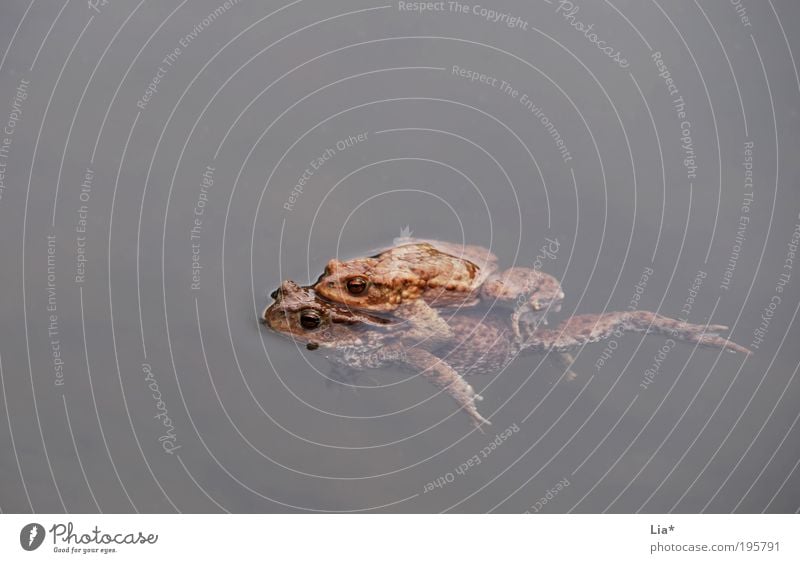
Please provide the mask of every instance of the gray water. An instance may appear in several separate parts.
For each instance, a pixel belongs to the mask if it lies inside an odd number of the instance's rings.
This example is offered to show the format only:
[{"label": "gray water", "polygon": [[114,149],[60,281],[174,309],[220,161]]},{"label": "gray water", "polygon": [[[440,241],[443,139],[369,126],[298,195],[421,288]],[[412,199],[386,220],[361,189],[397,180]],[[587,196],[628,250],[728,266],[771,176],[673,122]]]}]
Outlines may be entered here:
[{"label": "gray water", "polygon": [[[7,129],[0,138],[0,277],[1,297],[0,509],[4,512],[284,512],[288,511],[485,512],[795,512],[800,508],[798,338],[800,267],[789,246],[800,219],[798,146],[800,83],[791,53],[800,53],[796,2],[607,2],[493,1],[498,20],[474,7],[417,13],[368,1],[222,2],[53,2],[5,1],[0,9],[0,114]],[[311,352],[259,326],[258,315],[281,280],[314,281],[331,257],[352,258],[388,244],[410,229],[414,236],[483,245],[497,253],[502,266],[535,266],[561,279],[567,298],[557,318],[637,307],[693,322],[727,324],[733,340],[755,351],[749,359],[655,336],[629,335],[577,351],[573,382],[546,356],[522,356],[501,373],[471,379],[494,426],[483,436],[432,385],[395,367],[366,372],[351,386],[329,382],[330,366],[321,351]]]}]

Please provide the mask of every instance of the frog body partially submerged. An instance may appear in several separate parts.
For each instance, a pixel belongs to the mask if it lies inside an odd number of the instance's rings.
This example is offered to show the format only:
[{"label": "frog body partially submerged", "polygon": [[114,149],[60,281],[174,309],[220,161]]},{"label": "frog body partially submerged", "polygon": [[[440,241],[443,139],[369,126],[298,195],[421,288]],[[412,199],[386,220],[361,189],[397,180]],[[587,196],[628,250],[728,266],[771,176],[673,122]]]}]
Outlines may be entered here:
[{"label": "frog body partially submerged", "polygon": [[628,332],[659,334],[709,347],[748,354],[749,350],[718,335],[728,327],[721,325],[699,325],[685,323],[647,311],[614,312],[573,316],[552,329],[542,328],[541,317],[523,317],[520,324],[521,338],[516,336],[509,320],[501,315],[486,315],[476,311],[458,312],[448,320],[455,336],[446,342],[438,342],[428,339],[418,340],[415,329],[406,323],[387,320],[334,304],[319,298],[312,289],[287,281],[273,295],[275,302],[264,311],[263,321],[274,330],[305,344],[310,349],[324,349],[330,361],[356,369],[376,368],[395,363],[414,370],[451,396],[470,417],[476,427],[490,423],[477,411],[476,402],[481,398],[462,376],[493,374],[501,370],[518,355],[525,352],[569,352],[585,345]]},{"label": "frog body partially submerged", "polygon": [[431,240],[409,241],[371,256],[344,261],[332,259],[314,286],[318,295],[333,302],[364,311],[390,314],[409,321],[418,338],[431,338],[439,342],[451,340],[454,334],[450,326],[435,309],[443,307],[471,307],[482,301],[506,303],[513,309],[511,328],[519,339],[519,323],[522,316],[529,312],[547,310],[558,310],[564,297],[558,279],[533,269],[516,267],[497,274],[497,257],[485,248]]},{"label": "frog body partially submerged", "polygon": [[422,347],[415,347],[409,337],[413,338],[414,330],[403,323],[393,323],[332,304],[317,297],[311,288],[299,286],[293,282],[287,280],[273,294],[275,302],[263,312],[263,322],[278,332],[305,344],[309,350],[325,349],[328,359],[337,364],[356,369],[378,368],[390,364],[398,364],[418,371],[431,382],[451,396],[459,406],[466,410],[477,425],[490,423],[479,414],[474,401],[482,399],[456,370]]}]

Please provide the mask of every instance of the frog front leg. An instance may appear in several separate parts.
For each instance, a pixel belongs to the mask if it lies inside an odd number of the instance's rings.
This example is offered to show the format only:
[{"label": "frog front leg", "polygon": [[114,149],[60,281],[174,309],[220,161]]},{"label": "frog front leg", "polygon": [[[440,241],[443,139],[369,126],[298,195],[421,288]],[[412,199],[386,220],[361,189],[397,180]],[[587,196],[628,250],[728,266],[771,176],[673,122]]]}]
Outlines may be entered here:
[{"label": "frog front leg", "polygon": [[571,368],[575,361],[572,355],[568,352],[556,352],[553,357],[553,362],[560,368],[564,370],[564,376],[567,381],[572,381],[576,379],[577,375]]},{"label": "frog front leg", "polygon": [[526,315],[538,313],[544,314],[551,310],[557,312],[564,297],[559,281],[554,277],[534,269],[522,267],[514,267],[489,277],[481,288],[481,296],[485,299],[495,299],[502,302],[511,303],[514,308],[511,317],[513,331],[518,341],[522,339],[521,323]]},{"label": "frog front leg", "polygon": [[452,342],[455,336],[451,328],[435,309],[421,299],[415,299],[402,302],[393,312],[394,316],[407,321],[408,325],[404,338],[410,342],[425,342],[430,345]]},{"label": "frog front leg", "polygon": [[482,424],[491,425],[491,422],[484,418],[478,411],[475,402],[482,399],[466,381],[461,375],[442,359],[423,349],[409,347],[403,350],[403,359],[406,364],[420,371],[422,375],[436,386],[446,392],[470,417],[474,426],[483,433]]}]

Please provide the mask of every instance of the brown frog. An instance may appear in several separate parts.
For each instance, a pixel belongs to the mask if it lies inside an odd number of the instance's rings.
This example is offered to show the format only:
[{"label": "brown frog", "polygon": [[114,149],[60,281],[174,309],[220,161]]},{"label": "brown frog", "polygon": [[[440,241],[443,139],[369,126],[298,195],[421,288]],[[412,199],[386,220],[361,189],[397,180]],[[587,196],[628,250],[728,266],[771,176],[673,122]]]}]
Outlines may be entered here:
[{"label": "brown frog", "polygon": [[646,311],[604,313],[572,316],[553,329],[542,328],[541,317],[525,316],[520,321],[521,339],[515,337],[509,320],[497,314],[487,316],[472,310],[455,314],[448,320],[456,338],[443,344],[429,340],[417,341],[415,331],[406,323],[386,320],[330,303],[317,297],[312,289],[287,280],[273,294],[274,303],[263,312],[263,322],[276,331],[303,343],[311,350],[322,348],[328,352],[327,358],[337,364],[357,369],[376,368],[391,364],[397,364],[416,371],[452,397],[471,418],[476,427],[491,423],[478,412],[475,402],[482,399],[465,380],[464,375],[495,374],[521,353],[568,352],[584,345],[629,332],[659,334],[709,347],[748,354],[749,350],[717,335],[728,328],[722,325],[706,326],[686,323]]},{"label": "brown frog", "polygon": [[459,307],[472,306],[483,300],[509,304],[514,308],[511,326],[517,338],[521,338],[520,319],[529,312],[558,311],[564,298],[559,282],[553,277],[533,269],[516,267],[497,273],[497,257],[487,249],[476,246],[455,244],[441,241],[408,239],[407,243],[397,245],[367,258],[358,258],[343,262],[336,259],[331,260],[314,286],[318,295],[333,302],[364,311],[392,314],[397,317],[408,320],[418,339],[432,338],[438,341],[446,341],[454,337],[453,329],[433,307]]}]

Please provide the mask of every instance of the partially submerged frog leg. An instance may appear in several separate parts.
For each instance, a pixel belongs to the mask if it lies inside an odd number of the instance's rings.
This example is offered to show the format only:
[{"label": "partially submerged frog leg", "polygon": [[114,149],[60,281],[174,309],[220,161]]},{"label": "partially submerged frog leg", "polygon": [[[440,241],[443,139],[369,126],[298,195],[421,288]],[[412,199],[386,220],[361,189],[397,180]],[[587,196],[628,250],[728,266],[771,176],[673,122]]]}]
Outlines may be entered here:
[{"label": "partially submerged frog leg", "polygon": [[565,377],[567,381],[572,381],[577,378],[577,375],[571,368],[575,361],[572,355],[568,352],[559,352],[553,355],[553,362],[558,366],[563,369],[565,373]]},{"label": "partially submerged frog leg", "polygon": [[330,362],[330,368],[325,375],[325,384],[329,387],[349,387],[351,391],[356,391],[355,383],[363,376],[362,372],[342,363],[334,362]]},{"label": "partially submerged frog leg", "polygon": [[422,299],[415,299],[402,302],[393,312],[395,316],[406,320],[409,324],[406,336],[407,340],[415,342],[427,341],[432,344],[452,341],[456,337],[451,328],[435,309],[431,307]]},{"label": "partially submerged frog leg", "polygon": [[689,324],[648,311],[635,311],[633,312],[612,312],[601,314],[590,314],[571,317],[553,329],[539,329],[523,325],[523,331],[527,333],[524,337],[524,347],[542,350],[554,350],[562,352],[576,349],[587,343],[595,342],[628,332],[643,332],[649,334],[659,334],[709,347],[748,354],[752,351],[722,337],[718,333],[728,329],[723,325],[711,325]]},{"label": "partially submerged frog leg", "polygon": [[425,350],[409,347],[404,350],[404,361],[410,366],[420,371],[422,375],[439,388],[443,390],[454,399],[459,406],[471,417],[473,425],[483,433],[482,424],[491,425],[491,422],[484,418],[477,410],[475,401],[483,400],[457,371],[440,358]]},{"label": "partially submerged frog leg", "polygon": [[512,316],[512,328],[517,339],[522,340],[521,325],[524,317],[531,313],[537,313],[553,307],[555,311],[559,310],[564,297],[559,281],[551,275],[530,268],[520,267],[513,267],[492,276],[485,282],[481,288],[482,297],[499,301],[516,302]]}]

